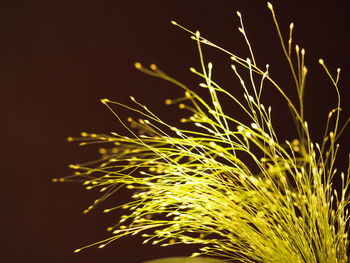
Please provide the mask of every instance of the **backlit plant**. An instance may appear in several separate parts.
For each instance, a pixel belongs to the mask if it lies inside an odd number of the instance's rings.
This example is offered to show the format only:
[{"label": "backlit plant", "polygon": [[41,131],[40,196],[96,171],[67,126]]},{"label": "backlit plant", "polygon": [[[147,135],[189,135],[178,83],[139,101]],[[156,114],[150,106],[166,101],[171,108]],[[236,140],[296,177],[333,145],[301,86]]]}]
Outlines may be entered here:
[{"label": "backlit plant", "polygon": [[[286,42],[280,30],[272,5],[268,2],[284,54],[289,65],[299,99],[295,103],[286,94],[281,85],[271,78],[268,65],[259,67],[243,26],[241,14],[237,12],[240,23],[239,30],[243,36],[250,52],[250,58],[243,58],[218,46],[201,36],[199,32],[193,32],[172,21],[172,23],[190,33],[198,46],[201,68],[189,70],[202,79],[198,88],[190,88],[176,80],[153,65],[147,68],[136,62],[135,67],[146,74],[166,80],[181,88],[185,94],[179,98],[166,100],[166,104],[178,104],[179,108],[188,111],[188,117],[182,118],[179,127],[169,125],[143,104],[132,97],[133,107],[106,99],[100,100],[113,112],[129,133],[128,137],[117,133],[105,134],[82,133],[80,138],[68,138],[69,141],[82,141],[82,144],[102,143],[107,146],[100,149],[101,158],[91,163],[71,165],[76,173],[59,181],[82,180],[87,189],[98,188],[103,194],[85,212],[90,210],[124,186],[135,191],[130,202],[105,209],[106,214],[120,208],[126,211],[117,224],[110,227],[111,237],[85,247],[96,245],[101,248],[123,236],[139,234],[147,242],[164,246],[179,244],[196,244],[202,247],[193,253],[193,257],[204,255],[243,262],[294,262],[347,263],[349,220],[348,208],[349,200],[349,172],[338,172],[335,163],[339,147],[337,141],[348,121],[342,127],[340,123],[341,99],[338,88],[340,68],[333,74],[321,58],[319,62],[328,76],[337,96],[337,104],[329,113],[322,141],[314,142],[310,135],[309,124],[304,117],[304,94],[307,71],[305,64],[305,50],[292,43],[293,24],[290,25],[289,37]],[[266,86],[275,89],[291,111],[298,137],[287,140],[275,130],[271,107],[261,101]],[[205,61],[202,52],[203,45],[218,49],[231,58],[231,70],[239,81],[241,90],[227,90],[217,84],[213,77],[213,64]],[[221,102],[223,97],[229,98],[245,115],[227,115]],[[122,106],[139,115],[139,119],[128,118],[127,124],[116,113],[116,106]],[[196,89],[206,90],[211,99],[200,96]],[[337,190],[332,184],[336,176],[342,185]]]}]

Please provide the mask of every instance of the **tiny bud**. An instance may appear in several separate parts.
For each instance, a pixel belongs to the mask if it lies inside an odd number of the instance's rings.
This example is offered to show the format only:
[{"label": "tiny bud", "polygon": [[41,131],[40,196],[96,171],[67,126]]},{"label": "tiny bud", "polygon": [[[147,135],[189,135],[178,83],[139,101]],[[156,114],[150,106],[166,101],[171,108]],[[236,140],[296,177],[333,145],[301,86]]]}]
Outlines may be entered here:
[{"label": "tiny bud", "polygon": [[107,152],[108,151],[104,148],[99,148],[98,151],[100,154],[106,154]]},{"label": "tiny bud", "polygon": [[304,65],[303,70],[303,74],[307,74],[308,70]]},{"label": "tiny bud", "polygon": [[105,98],[100,100],[102,102],[100,103],[106,104],[110,101],[106,98]]},{"label": "tiny bud", "polygon": [[141,63],[137,62],[135,62],[134,65],[135,68],[138,69],[142,68],[142,67]]},{"label": "tiny bud", "polygon": [[181,117],[180,122],[183,123],[187,122],[187,119],[183,118],[182,119]]},{"label": "tiny bud", "polygon": [[72,169],[77,169],[80,167],[78,165],[70,164],[68,167]]},{"label": "tiny bud", "polygon": [[253,129],[258,129],[258,125],[256,123],[252,123],[251,126]]}]

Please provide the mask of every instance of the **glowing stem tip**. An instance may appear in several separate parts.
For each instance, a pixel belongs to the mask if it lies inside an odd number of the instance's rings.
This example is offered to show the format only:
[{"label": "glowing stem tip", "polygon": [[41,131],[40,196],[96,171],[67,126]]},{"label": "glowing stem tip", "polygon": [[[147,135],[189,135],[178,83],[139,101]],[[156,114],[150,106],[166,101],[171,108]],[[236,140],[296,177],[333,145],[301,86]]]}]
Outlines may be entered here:
[{"label": "glowing stem tip", "polygon": [[179,25],[178,24],[177,22],[172,20],[171,23],[171,24],[175,25]]},{"label": "glowing stem tip", "polygon": [[78,249],[74,250],[74,253],[78,253],[82,250],[81,249]]},{"label": "glowing stem tip", "polygon": [[151,64],[150,67],[153,71],[157,70],[157,66],[155,64]]},{"label": "glowing stem tip", "polygon": [[241,14],[238,10],[236,13],[238,17],[241,17]]},{"label": "glowing stem tip", "polygon": [[107,104],[109,101],[109,99],[105,98],[100,100],[102,102],[100,103]]},{"label": "glowing stem tip", "polygon": [[269,2],[267,2],[267,5],[270,10],[273,10],[273,5]]},{"label": "glowing stem tip", "polygon": [[140,69],[142,67],[141,63],[137,62],[136,63],[135,61],[134,66],[136,69]]},{"label": "glowing stem tip", "polygon": [[319,59],[318,63],[319,61],[319,64],[324,65],[324,60],[323,59]]}]

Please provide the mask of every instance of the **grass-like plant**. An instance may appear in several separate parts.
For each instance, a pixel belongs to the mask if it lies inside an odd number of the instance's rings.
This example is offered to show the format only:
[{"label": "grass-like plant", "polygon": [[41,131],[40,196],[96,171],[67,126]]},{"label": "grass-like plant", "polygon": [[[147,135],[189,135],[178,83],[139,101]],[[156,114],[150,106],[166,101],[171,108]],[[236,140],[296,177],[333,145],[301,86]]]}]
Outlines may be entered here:
[{"label": "grass-like plant", "polygon": [[[199,88],[208,92],[208,98],[201,97],[195,88],[190,88],[176,80],[153,65],[147,68],[135,62],[137,69],[147,74],[173,83],[185,92],[181,98],[166,100],[166,104],[178,104],[179,108],[188,111],[188,117],[182,119],[179,128],[168,124],[140,102],[131,97],[136,106],[132,107],[106,99],[100,100],[113,112],[129,133],[127,137],[114,132],[107,134],[82,133],[80,138],[69,138],[68,141],[80,141],[84,144],[102,143],[109,146],[100,149],[101,158],[91,163],[70,165],[76,172],[60,181],[82,180],[87,189],[98,188],[103,194],[85,212],[90,210],[123,187],[134,190],[131,201],[103,210],[107,213],[119,209],[125,209],[125,213],[116,225],[110,227],[111,237],[85,247],[97,245],[101,248],[123,236],[139,234],[144,238],[144,242],[166,246],[178,244],[196,244],[202,247],[193,253],[193,257],[204,255],[243,262],[347,263],[349,220],[349,172],[338,172],[335,167],[336,158],[339,147],[337,141],[348,121],[340,126],[341,99],[338,88],[340,68],[334,75],[321,58],[319,62],[328,76],[338,98],[336,106],[329,113],[322,141],[314,142],[310,136],[309,123],[305,120],[303,103],[307,68],[304,63],[305,50],[292,43],[293,22],[290,26],[289,39],[285,40],[280,30],[272,5],[268,3],[277,31],[284,55],[289,64],[299,101],[293,102],[280,85],[269,75],[269,66],[260,67],[256,60],[242,21],[241,13],[237,12],[240,23],[239,30],[243,35],[251,55],[245,59],[218,46],[201,36],[199,32],[193,32],[172,21],[172,23],[190,33],[198,46],[201,68],[189,70],[202,79]],[[265,86],[273,87],[290,109],[298,137],[287,140],[274,128],[272,109],[261,101]],[[227,90],[217,84],[213,78],[213,64],[205,62],[202,52],[203,45],[218,49],[231,58],[231,68],[234,75],[238,78],[242,92]],[[224,97],[229,98],[245,115],[226,115],[220,100]],[[116,106],[125,107],[141,117],[137,120],[130,118],[125,124],[116,112]],[[342,183],[338,190],[332,184],[336,176]]]}]

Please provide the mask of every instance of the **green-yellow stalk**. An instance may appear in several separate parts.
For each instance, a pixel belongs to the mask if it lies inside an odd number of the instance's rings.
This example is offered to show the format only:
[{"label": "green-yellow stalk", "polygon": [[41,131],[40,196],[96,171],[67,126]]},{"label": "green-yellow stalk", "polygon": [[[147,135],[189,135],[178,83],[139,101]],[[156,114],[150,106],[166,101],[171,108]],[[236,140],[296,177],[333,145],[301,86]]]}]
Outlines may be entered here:
[{"label": "green-yellow stalk", "polygon": [[[130,133],[129,137],[113,133],[109,135],[82,133],[80,138],[69,138],[70,141],[82,141],[82,144],[103,143],[109,146],[100,149],[101,158],[91,163],[71,165],[75,172],[73,176],[58,179],[62,181],[82,179],[87,189],[98,188],[104,194],[88,208],[87,212],[122,187],[136,190],[130,202],[103,210],[107,213],[117,209],[127,210],[117,224],[110,227],[111,237],[85,247],[97,245],[102,247],[126,235],[140,234],[147,242],[164,246],[179,244],[198,244],[203,246],[191,256],[208,255],[244,262],[347,263],[349,220],[348,208],[349,202],[349,169],[346,174],[337,172],[334,166],[338,149],[337,139],[342,131],[339,127],[341,106],[338,85],[340,68],[334,77],[321,58],[319,62],[331,80],[338,97],[337,107],[330,112],[323,140],[319,143],[313,142],[309,132],[309,125],[304,118],[303,98],[307,69],[304,63],[305,50],[295,46],[295,53],[292,52],[292,36],[293,24],[291,24],[288,42],[283,39],[272,5],[268,3],[281,43],[284,54],[289,64],[299,100],[296,106],[279,84],[270,77],[268,64],[264,69],[258,66],[244,28],[241,14],[237,12],[241,25],[239,30],[243,35],[250,52],[250,58],[244,59],[212,43],[201,36],[199,32],[193,32],[173,22],[172,23],[190,33],[198,45],[201,65],[200,69],[191,68],[191,72],[203,78],[198,88],[208,90],[211,100],[205,100],[194,90],[174,79],[153,65],[147,68],[136,62],[135,68],[145,73],[171,82],[184,90],[184,96],[177,99],[167,99],[166,104],[178,104],[180,109],[189,111],[188,118],[181,119],[181,123],[193,124],[192,128],[183,129],[169,125],[136,99],[131,97],[136,106],[131,107],[106,99],[101,100],[113,113]],[[261,100],[262,88],[268,84],[277,90],[292,112],[299,138],[287,142],[274,128],[271,107],[266,107]],[[204,62],[201,45],[217,48],[232,58],[231,68],[240,82],[245,100],[241,100],[231,92],[218,85],[213,79],[213,64]],[[226,115],[220,102],[221,96],[228,96],[250,119]],[[123,122],[114,109],[120,105],[142,116],[139,120],[128,119],[129,124]],[[341,178],[342,188],[337,190],[331,185],[335,176]],[[244,79],[245,71],[249,77]]]}]

